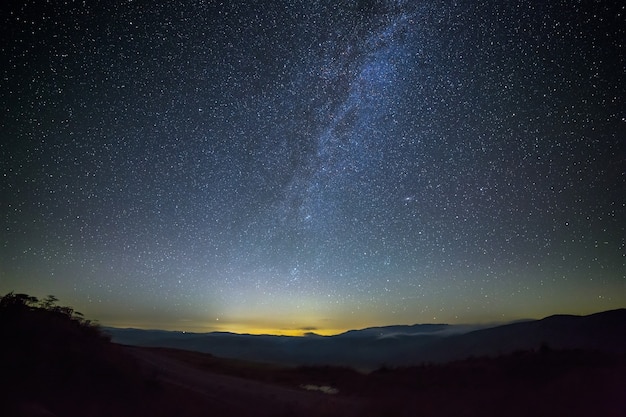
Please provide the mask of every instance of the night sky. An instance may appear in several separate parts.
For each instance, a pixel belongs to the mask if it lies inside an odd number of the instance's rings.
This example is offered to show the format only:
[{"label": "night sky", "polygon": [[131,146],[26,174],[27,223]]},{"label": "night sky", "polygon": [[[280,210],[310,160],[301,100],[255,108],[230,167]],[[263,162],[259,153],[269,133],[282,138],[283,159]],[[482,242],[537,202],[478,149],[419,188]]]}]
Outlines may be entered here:
[{"label": "night sky", "polygon": [[51,294],[104,325],[203,331],[265,332],[278,334],[329,333],[375,325],[433,322],[462,323],[503,321],[561,313],[584,314],[626,306],[626,8],[622,1],[320,1],[43,1],[5,2],[0,7],[0,292],[24,292],[40,297]]}]

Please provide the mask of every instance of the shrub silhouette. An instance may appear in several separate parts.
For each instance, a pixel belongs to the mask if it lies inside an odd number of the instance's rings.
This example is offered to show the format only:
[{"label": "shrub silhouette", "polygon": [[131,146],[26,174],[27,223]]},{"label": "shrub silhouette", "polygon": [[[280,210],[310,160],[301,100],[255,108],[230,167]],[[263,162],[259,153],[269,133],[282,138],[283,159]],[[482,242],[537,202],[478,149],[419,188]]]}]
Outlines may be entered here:
[{"label": "shrub silhouette", "polygon": [[55,306],[58,301],[58,299],[53,295],[48,295],[43,301],[42,299],[40,306],[45,309],[51,309]]}]

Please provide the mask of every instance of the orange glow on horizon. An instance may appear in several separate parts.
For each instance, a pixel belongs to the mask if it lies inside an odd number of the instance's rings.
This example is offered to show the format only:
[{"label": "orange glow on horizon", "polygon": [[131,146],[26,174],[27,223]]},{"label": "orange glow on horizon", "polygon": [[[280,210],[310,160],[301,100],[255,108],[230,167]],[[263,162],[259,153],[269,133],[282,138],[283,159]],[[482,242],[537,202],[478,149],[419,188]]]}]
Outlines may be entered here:
[{"label": "orange glow on horizon", "polygon": [[309,333],[313,333],[322,336],[330,336],[340,334],[350,330],[341,328],[337,329],[323,329],[281,328],[258,326],[250,326],[245,324],[233,323],[224,324],[218,323],[211,325],[192,325],[188,323],[152,323],[129,321],[111,321],[101,324],[106,327],[127,328],[132,328],[144,330],[160,330],[180,332],[199,333],[224,332],[238,334],[263,335],[286,336],[302,337]]},{"label": "orange glow on horizon", "polygon": [[[331,329],[319,329],[313,330],[291,329],[284,329],[262,328],[251,328],[246,330],[232,331],[232,333],[242,334],[263,335],[288,336],[294,336],[299,337],[304,336],[309,333],[313,333],[322,336],[330,336],[339,334],[344,332],[347,330]],[[229,331],[227,330],[221,330],[224,331]]]}]

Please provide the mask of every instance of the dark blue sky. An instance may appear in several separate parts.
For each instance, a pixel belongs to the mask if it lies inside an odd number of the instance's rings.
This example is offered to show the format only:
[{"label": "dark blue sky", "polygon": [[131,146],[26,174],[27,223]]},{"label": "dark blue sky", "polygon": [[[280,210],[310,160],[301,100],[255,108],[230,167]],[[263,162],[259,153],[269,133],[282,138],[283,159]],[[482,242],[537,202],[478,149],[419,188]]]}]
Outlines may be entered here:
[{"label": "dark blue sky", "polygon": [[1,206],[0,292],[17,291],[42,296],[50,293],[104,324],[140,327],[294,333],[316,329],[321,333],[391,323],[498,321],[560,313],[585,313],[626,306],[626,79],[624,7],[620,2],[438,1],[274,1],[68,2],[9,4],[2,7],[0,100]]}]

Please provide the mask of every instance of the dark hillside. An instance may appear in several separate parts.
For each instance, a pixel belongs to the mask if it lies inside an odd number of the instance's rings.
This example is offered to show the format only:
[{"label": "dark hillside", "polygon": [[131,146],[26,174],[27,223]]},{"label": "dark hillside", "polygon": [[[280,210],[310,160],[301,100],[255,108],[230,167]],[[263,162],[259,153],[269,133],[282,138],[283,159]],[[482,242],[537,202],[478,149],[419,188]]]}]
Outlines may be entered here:
[{"label": "dark hillside", "polygon": [[540,320],[527,321],[503,325],[439,339],[430,344],[415,350],[405,357],[390,362],[396,365],[402,365],[408,362],[418,363],[423,362],[438,362],[442,363],[472,356],[497,356],[523,350],[537,350],[544,344],[556,349],[578,349],[621,354],[626,354],[626,309],[618,309],[585,316],[559,315],[550,316]]},{"label": "dark hillside", "polygon": [[68,417],[197,415],[197,408],[207,407],[201,399],[175,387],[165,385],[143,371],[138,363],[120,347],[109,342],[109,338],[100,332],[99,328],[83,318],[81,314],[68,307],[56,306],[54,296],[43,302],[27,295],[10,293],[0,298],[0,387],[0,416],[61,416]]}]

